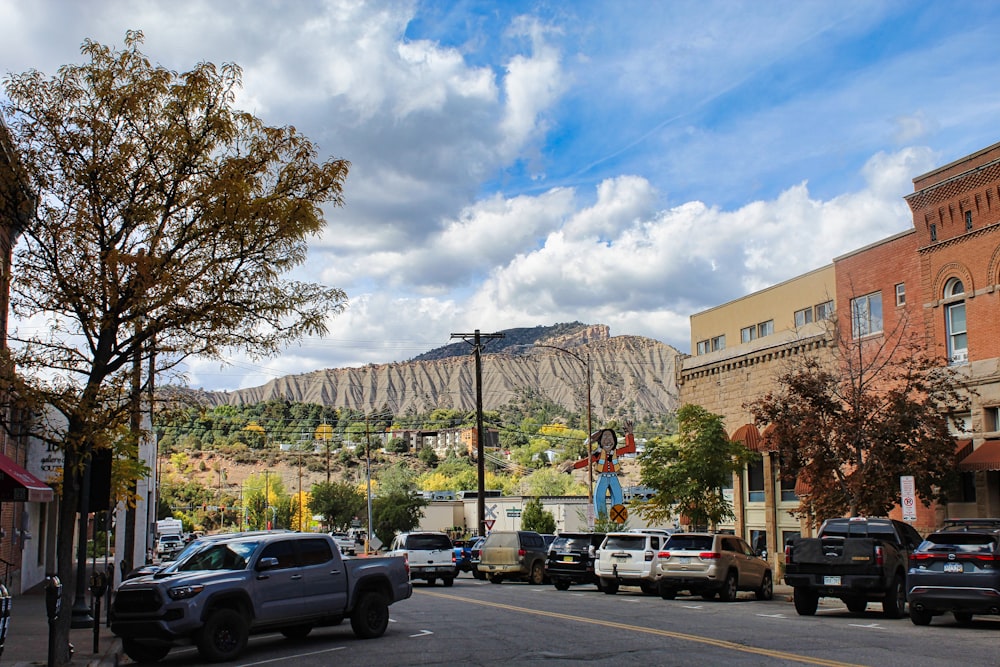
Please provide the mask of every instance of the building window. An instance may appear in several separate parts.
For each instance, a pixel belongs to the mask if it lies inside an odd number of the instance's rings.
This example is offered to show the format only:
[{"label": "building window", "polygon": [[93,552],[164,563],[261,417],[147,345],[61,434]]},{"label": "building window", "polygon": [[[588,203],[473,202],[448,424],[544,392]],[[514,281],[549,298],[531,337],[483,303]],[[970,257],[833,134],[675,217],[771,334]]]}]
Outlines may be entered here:
[{"label": "building window", "polygon": [[951,364],[960,364],[968,362],[966,315],[964,296],[964,286],[961,280],[953,278],[946,283],[943,295],[945,299],[961,299],[950,302],[945,308],[946,330],[948,349],[948,357]]},{"label": "building window", "polygon": [[906,302],[905,287],[904,283],[900,283],[895,285],[895,294],[896,306],[903,306]]},{"label": "building window", "polygon": [[747,465],[747,480],[748,502],[765,502],[764,463],[762,458]]},{"label": "building window", "polygon": [[983,430],[987,432],[993,432],[1000,431],[1000,407],[994,406],[984,407],[984,417]]},{"label": "building window", "polygon": [[764,322],[741,329],[741,343],[747,343],[757,338],[773,334],[774,330],[773,320],[769,320]]},{"label": "building window", "polygon": [[931,224],[930,227],[930,237],[932,242],[938,241],[937,240],[937,233],[936,224]]},{"label": "building window", "polygon": [[709,352],[709,340],[704,340],[702,341],[698,341],[696,345],[697,355],[701,355],[705,354]]},{"label": "building window", "polygon": [[763,337],[774,333],[774,326],[773,319],[765,322],[759,323],[757,326],[758,333],[758,337]]},{"label": "building window", "polygon": [[801,310],[795,311],[794,316],[795,327],[801,327],[813,321],[813,308],[809,307]]},{"label": "building window", "polygon": [[882,298],[880,292],[876,292],[852,299],[850,303],[851,307],[852,333],[853,337],[857,338],[882,332],[883,328],[882,307]]},{"label": "building window", "polygon": [[747,343],[753,340],[756,336],[756,327],[754,326],[742,328],[741,331],[741,343]]},{"label": "building window", "polygon": [[815,305],[815,318],[816,322],[826,319],[832,318],[834,314],[833,300]]},{"label": "building window", "polygon": [[971,231],[973,227],[972,218],[972,211],[968,209],[965,213],[965,227],[966,231]]},{"label": "building window", "polygon": [[725,335],[722,335],[711,338],[711,351],[717,351],[725,349]]}]

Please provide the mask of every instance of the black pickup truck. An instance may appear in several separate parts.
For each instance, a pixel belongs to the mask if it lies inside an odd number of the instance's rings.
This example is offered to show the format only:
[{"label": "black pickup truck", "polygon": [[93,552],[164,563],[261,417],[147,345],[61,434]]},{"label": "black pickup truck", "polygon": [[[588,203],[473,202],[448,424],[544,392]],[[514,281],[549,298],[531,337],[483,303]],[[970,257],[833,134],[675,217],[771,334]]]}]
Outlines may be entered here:
[{"label": "black pickup truck", "polygon": [[923,541],[918,532],[906,523],[886,518],[853,517],[829,519],[824,522],[816,538],[793,538],[785,546],[785,582],[794,588],[794,606],[799,615],[814,615],[821,596],[841,599],[852,613],[862,613],[870,602],[881,602],[885,618],[901,618],[905,610],[906,596],[905,580],[909,555]]}]

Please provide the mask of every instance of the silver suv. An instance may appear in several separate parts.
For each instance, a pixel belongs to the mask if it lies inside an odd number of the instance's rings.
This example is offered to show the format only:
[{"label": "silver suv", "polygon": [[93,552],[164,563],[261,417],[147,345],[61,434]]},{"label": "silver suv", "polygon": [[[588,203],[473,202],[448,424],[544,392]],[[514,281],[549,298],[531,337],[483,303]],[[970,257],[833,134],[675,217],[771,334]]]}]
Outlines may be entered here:
[{"label": "silver suv", "polygon": [[660,575],[657,565],[659,550],[668,538],[658,534],[631,532],[616,532],[607,534],[600,548],[595,566],[595,573],[600,579],[602,591],[608,594],[616,594],[620,585],[638,586],[646,594],[654,594],[658,591],[657,584]]},{"label": "silver suv", "polygon": [[658,584],[661,597],[665,599],[674,599],[679,590],[688,590],[693,594],[699,594],[706,600],[714,598],[717,593],[722,601],[734,601],[739,590],[749,590],[754,592],[758,600],[770,600],[773,596],[773,576],[769,564],[754,553],[750,546],[742,539],[733,535],[708,533],[674,533],[657,555]]}]

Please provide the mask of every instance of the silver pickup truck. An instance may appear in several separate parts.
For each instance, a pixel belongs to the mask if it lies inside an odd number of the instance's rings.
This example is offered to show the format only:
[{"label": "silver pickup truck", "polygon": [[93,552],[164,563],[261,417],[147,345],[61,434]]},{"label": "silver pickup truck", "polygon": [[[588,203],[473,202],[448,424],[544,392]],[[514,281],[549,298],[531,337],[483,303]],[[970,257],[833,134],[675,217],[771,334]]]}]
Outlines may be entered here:
[{"label": "silver pickup truck", "polygon": [[245,649],[249,634],[277,630],[289,638],[304,638],[313,627],[336,625],[349,617],[354,634],[360,638],[377,638],[386,631],[389,605],[412,596],[406,559],[390,557],[343,559],[336,543],[329,534],[280,533],[237,536],[211,541],[160,572],[124,581],[115,592],[112,607],[112,632],[121,638],[124,652],[137,663],[155,662],[165,657],[174,645],[194,642],[203,658],[213,662],[233,660]]}]

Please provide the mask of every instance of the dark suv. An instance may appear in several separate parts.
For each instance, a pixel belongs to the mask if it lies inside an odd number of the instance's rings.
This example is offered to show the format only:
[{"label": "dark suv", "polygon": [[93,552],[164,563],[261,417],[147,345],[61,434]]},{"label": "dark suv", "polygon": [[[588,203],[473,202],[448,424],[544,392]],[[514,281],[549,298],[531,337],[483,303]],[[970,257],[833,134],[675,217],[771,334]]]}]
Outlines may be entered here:
[{"label": "dark suv", "polygon": [[976,523],[953,523],[928,536],[910,556],[907,582],[911,621],[916,625],[929,625],[934,616],[951,612],[959,624],[968,624],[974,615],[1000,615],[1000,520],[980,520]]},{"label": "dark suv", "polygon": [[605,537],[604,533],[561,533],[554,539],[549,547],[545,564],[545,573],[557,590],[566,590],[573,584],[595,584],[601,589],[600,579],[594,574],[594,564],[597,552]]}]

